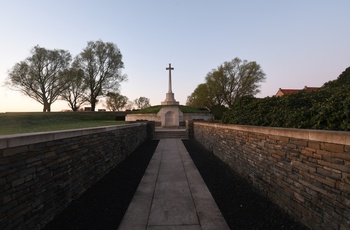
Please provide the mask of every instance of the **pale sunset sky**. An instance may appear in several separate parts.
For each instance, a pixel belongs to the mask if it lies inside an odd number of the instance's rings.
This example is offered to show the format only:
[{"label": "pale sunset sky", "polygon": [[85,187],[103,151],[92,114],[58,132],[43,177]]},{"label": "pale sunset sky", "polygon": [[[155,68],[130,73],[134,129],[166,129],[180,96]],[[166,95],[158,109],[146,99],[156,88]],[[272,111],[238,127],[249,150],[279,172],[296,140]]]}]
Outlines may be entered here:
[{"label": "pale sunset sky", "polygon": [[[302,0],[292,1],[268,0],[111,0],[2,0],[0,6],[0,112],[42,111],[42,105],[19,92],[8,89],[3,84],[13,66],[28,57],[32,48],[37,45],[49,49],[67,49],[74,57],[86,47],[88,41],[100,40],[115,43],[121,51],[125,68],[121,71],[127,75],[129,80],[121,84],[121,94],[132,100],[142,96],[149,98],[151,105],[157,105],[164,100],[167,89],[168,73],[165,69],[170,62],[175,69],[172,73],[172,88],[176,98],[181,104],[185,104],[187,98],[199,84],[204,82],[205,75],[219,65],[236,57],[260,64],[266,75],[266,81],[261,84],[261,93],[257,97],[273,96],[280,88],[293,88],[300,89],[306,86],[314,87],[321,86],[327,81],[336,79],[350,64],[350,0]],[[51,106],[52,112],[70,108],[65,101],[57,101]],[[103,108],[103,103],[99,103],[96,109]]]}]

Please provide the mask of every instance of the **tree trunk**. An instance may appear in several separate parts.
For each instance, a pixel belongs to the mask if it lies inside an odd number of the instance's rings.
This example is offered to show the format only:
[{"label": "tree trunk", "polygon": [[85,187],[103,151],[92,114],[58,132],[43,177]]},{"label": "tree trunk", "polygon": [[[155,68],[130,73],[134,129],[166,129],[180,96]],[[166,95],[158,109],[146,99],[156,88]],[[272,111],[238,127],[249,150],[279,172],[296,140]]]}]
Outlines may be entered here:
[{"label": "tree trunk", "polygon": [[43,112],[50,112],[51,110],[51,104],[50,104],[46,101],[44,101],[43,108]]},{"label": "tree trunk", "polygon": [[95,99],[92,99],[91,102],[91,111],[95,111],[96,103]]}]

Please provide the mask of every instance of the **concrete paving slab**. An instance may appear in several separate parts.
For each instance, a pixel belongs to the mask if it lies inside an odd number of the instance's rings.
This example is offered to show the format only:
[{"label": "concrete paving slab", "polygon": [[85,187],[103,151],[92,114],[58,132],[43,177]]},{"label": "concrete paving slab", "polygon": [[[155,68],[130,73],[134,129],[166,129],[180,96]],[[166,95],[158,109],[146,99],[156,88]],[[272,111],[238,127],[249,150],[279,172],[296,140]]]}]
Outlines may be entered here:
[{"label": "concrete paving slab", "polygon": [[199,225],[199,224],[193,200],[189,197],[185,198],[186,197],[176,198],[173,197],[172,199],[160,198],[153,199],[151,211],[148,224],[150,226],[156,226],[160,225],[164,226],[181,225]]},{"label": "concrete paving slab", "polygon": [[149,216],[148,215],[150,207],[152,203],[152,197],[143,196],[137,195],[138,196],[134,196],[132,201],[129,206],[127,210],[127,213],[124,215],[123,220],[119,227],[119,229],[140,230],[145,230],[146,228]]},{"label": "concrete paving slab", "polygon": [[119,228],[119,230],[131,229],[166,230],[209,230],[213,229],[224,230],[229,229],[206,185],[181,140],[182,139],[161,139],[136,192]]},{"label": "concrete paving slab", "polygon": [[198,225],[180,225],[178,226],[151,226],[146,229],[148,230],[201,230],[200,226]]},{"label": "concrete paving slab", "polygon": [[155,198],[169,198],[167,199],[182,197],[189,198],[193,199],[192,198],[191,192],[187,183],[187,181],[167,182],[161,182],[161,181],[157,183],[157,184],[154,195]]}]

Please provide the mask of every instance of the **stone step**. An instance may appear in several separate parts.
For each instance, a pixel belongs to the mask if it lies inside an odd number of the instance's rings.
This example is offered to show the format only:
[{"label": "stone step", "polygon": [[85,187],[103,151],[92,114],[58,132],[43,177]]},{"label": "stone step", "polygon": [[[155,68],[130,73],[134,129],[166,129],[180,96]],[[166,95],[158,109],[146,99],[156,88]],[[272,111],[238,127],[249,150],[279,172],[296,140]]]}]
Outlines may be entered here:
[{"label": "stone step", "polygon": [[155,140],[171,138],[172,139],[186,139],[188,138],[187,133],[186,131],[156,131],[154,134],[153,139]]}]

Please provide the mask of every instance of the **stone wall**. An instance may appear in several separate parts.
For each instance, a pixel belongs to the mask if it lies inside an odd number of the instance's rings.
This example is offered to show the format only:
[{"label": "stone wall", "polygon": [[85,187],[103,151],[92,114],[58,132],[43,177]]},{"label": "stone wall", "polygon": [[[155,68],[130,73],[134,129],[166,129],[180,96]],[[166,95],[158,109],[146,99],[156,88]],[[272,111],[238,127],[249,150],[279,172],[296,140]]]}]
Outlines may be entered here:
[{"label": "stone wall", "polygon": [[[174,106],[166,106],[161,109],[157,114],[130,114],[126,115],[125,120],[130,122],[135,121],[154,121],[156,126],[185,126],[186,121],[199,120],[206,121],[210,120],[208,121],[214,120],[214,116],[212,114],[208,113],[182,113],[178,107]],[[171,115],[167,117],[167,114]]]},{"label": "stone wall", "polygon": [[214,120],[214,116],[212,114],[208,113],[184,113],[183,118],[184,121],[191,120],[198,120],[209,121],[207,120],[211,121]]},{"label": "stone wall", "polygon": [[198,141],[231,167],[236,172],[243,176],[271,200],[308,227],[312,229],[350,229],[350,132],[342,132],[307,130],[260,127],[214,124],[194,122],[194,138]]},{"label": "stone wall", "polygon": [[156,114],[127,114],[125,118],[125,121],[152,121],[156,122],[161,123],[161,117]]},{"label": "stone wall", "polygon": [[147,123],[137,123],[136,124],[95,128],[68,131],[5,136],[0,137],[0,229],[39,229],[65,208],[68,204],[105,175],[141,144],[147,139]]}]

